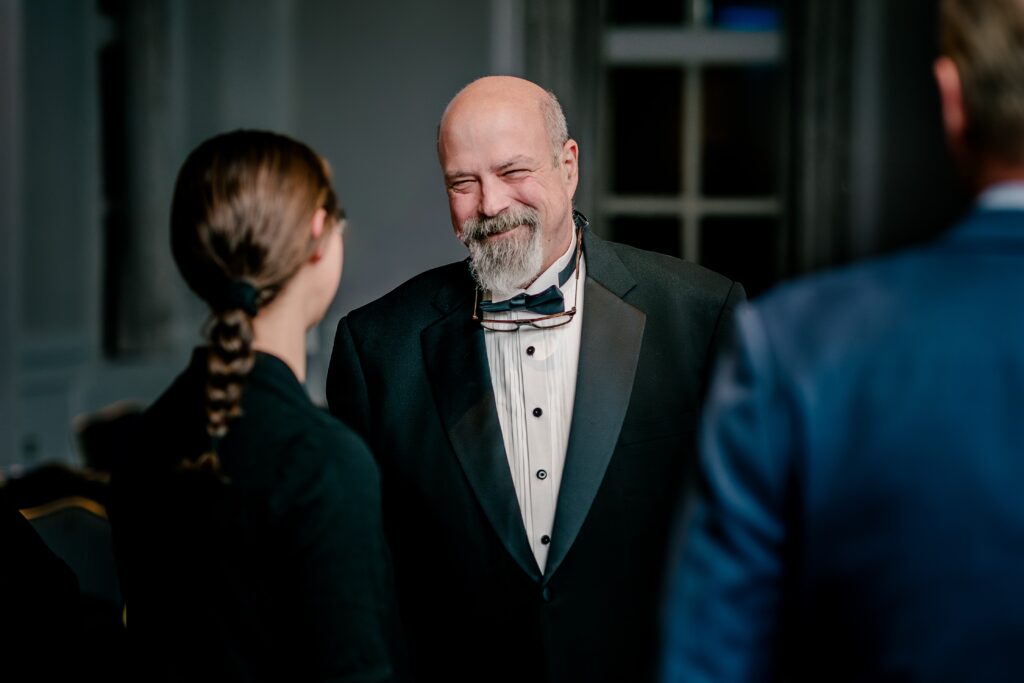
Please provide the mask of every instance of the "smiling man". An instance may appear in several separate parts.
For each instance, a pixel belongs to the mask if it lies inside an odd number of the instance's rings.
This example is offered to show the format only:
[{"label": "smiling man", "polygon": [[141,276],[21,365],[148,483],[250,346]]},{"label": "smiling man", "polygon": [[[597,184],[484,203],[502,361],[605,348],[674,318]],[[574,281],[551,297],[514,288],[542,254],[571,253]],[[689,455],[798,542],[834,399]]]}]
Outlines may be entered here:
[{"label": "smiling man", "polygon": [[692,264],[598,239],[572,205],[578,177],[578,149],[555,97],[531,82],[511,77],[487,77],[468,85],[449,103],[438,129],[438,149],[455,234],[469,249],[469,259],[426,272],[340,321],[327,386],[330,409],[364,436],[381,464],[386,527],[394,556],[399,598],[414,674],[423,681],[644,681],[652,679],[658,645],[657,619],[670,524],[694,453],[694,431],[711,361],[743,293],[741,286]]}]

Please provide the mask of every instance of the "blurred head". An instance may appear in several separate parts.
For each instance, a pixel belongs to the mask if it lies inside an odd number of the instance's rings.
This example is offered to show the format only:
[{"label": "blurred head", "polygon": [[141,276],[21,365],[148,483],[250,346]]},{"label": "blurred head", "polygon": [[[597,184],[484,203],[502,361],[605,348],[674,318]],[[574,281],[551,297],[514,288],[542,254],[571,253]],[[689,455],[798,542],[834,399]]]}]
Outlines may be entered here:
[{"label": "blurred head", "polygon": [[323,316],[336,291],[341,271],[340,212],[327,163],[307,146],[282,135],[256,131],[239,131],[220,135],[205,141],[189,155],[178,175],[171,211],[171,243],[176,264],[191,289],[210,305],[212,315],[207,327],[209,346],[207,406],[209,432],[213,436],[224,436],[229,418],[238,414],[242,383],[253,362],[253,318],[288,286],[305,264],[329,258],[308,281],[314,282],[306,302],[309,327]]},{"label": "blurred head", "polygon": [[946,133],[955,154],[972,174],[987,174],[981,167],[1024,167],[1024,0],[942,0],[940,12],[940,43],[942,56],[935,62],[935,73],[939,87]]},{"label": "blurred head", "polygon": [[447,189],[453,227],[458,237],[468,246],[473,273],[484,290],[505,291],[527,286],[569,247],[573,228],[572,203],[578,176],[578,150],[576,142],[568,137],[564,114],[555,96],[529,81],[511,77],[486,77],[469,84],[454,97],[444,112],[438,129],[438,153]]}]

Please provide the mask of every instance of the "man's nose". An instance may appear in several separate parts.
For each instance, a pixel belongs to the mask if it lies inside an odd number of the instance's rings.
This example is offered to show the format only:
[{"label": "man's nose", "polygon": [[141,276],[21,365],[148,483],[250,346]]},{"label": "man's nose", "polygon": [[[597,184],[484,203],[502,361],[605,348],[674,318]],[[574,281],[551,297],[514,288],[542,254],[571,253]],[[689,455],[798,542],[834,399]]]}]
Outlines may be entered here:
[{"label": "man's nose", "polygon": [[510,206],[510,200],[508,194],[502,183],[495,179],[485,179],[481,181],[480,190],[480,198],[478,210],[481,216],[492,217],[497,215]]}]

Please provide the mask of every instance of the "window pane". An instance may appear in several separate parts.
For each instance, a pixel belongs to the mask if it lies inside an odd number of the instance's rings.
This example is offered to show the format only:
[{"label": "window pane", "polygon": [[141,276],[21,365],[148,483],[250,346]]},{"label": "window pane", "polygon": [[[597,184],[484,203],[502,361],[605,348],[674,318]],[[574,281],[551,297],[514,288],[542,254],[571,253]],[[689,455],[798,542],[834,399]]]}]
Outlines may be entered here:
[{"label": "window pane", "polygon": [[702,193],[706,196],[774,195],[779,189],[781,120],[780,113],[781,102],[779,70],[773,66],[718,67],[705,69],[703,115],[704,147],[702,157]]},{"label": "window pane", "polygon": [[682,71],[677,68],[618,68],[610,70],[610,109],[612,113],[612,139],[611,178],[612,192],[618,194],[679,194],[681,190],[681,145],[682,113],[681,109]]},{"label": "window pane", "polygon": [[780,19],[780,9],[778,0],[712,0],[711,20],[713,25],[719,28],[730,30],[774,30],[779,27]]},{"label": "window pane", "polygon": [[619,216],[609,220],[611,240],[618,242],[631,245],[639,248],[658,252],[678,257],[681,253],[680,230],[680,220],[675,217],[647,217]]},{"label": "window pane", "polygon": [[701,220],[700,235],[700,264],[741,283],[750,297],[757,295],[774,284],[777,279],[777,251],[776,246],[777,222],[776,218],[758,217],[708,217]]},{"label": "window pane", "polygon": [[632,25],[678,25],[684,23],[684,7],[687,0],[611,0],[608,4],[608,23],[621,26]]}]

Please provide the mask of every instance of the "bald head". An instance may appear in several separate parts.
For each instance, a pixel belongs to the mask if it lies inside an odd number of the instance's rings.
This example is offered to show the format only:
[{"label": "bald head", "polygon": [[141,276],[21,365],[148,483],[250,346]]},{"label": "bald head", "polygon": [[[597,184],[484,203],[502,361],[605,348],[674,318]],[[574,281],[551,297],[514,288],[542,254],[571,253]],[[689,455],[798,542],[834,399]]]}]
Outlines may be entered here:
[{"label": "bald head", "polygon": [[505,110],[514,110],[527,116],[534,112],[539,116],[538,122],[543,125],[556,160],[561,153],[564,144],[569,138],[565,116],[555,95],[532,82],[521,78],[508,76],[488,76],[473,81],[457,93],[449,103],[442,116],[438,128],[438,149],[447,126],[452,122],[459,121],[461,116]]}]

